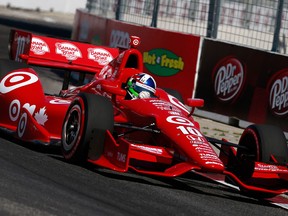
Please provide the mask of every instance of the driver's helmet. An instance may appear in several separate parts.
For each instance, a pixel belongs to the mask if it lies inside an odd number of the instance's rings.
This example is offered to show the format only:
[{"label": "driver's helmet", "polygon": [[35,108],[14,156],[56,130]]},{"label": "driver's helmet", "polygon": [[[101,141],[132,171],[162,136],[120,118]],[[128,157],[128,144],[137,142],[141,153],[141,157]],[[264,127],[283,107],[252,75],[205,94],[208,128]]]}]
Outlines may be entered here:
[{"label": "driver's helmet", "polygon": [[153,97],[156,91],[156,83],[153,77],[145,73],[138,73],[140,74],[136,74],[129,78],[126,88],[127,90],[127,94],[126,98],[128,99],[132,99],[145,98]]}]

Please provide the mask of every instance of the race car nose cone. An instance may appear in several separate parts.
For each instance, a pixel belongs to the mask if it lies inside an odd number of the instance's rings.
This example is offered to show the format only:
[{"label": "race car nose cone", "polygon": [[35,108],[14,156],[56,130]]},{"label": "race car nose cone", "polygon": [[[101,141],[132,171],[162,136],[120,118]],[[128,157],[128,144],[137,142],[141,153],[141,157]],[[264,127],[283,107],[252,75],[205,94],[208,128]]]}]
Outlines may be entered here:
[{"label": "race car nose cone", "polygon": [[224,171],[224,166],[222,162],[220,160],[219,162],[213,161],[206,161],[204,167],[203,165],[203,170],[210,172],[215,172],[220,173]]}]

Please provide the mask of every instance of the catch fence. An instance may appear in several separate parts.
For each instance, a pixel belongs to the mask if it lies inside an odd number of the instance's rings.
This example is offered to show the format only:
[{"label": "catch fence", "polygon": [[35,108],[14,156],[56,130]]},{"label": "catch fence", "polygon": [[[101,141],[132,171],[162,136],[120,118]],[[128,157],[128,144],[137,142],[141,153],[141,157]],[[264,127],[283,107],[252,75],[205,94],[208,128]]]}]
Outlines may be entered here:
[{"label": "catch fence", "polygon": [[167,30],[203,36],[242,45],[270,51],[278,52],[286,54],[287,46],[286,38],[288,34],[288,0],[87,0],[86,8],[89,12],[103,17],[115,19],[131,23],[159,28]]}]

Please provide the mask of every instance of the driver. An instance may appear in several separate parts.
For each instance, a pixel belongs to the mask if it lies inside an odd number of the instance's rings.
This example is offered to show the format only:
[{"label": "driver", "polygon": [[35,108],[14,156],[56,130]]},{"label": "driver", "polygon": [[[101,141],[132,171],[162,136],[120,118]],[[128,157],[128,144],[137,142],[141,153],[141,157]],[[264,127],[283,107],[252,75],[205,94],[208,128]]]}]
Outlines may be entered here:
[{"label": "driver", "polygon": [[153,97],[156,91],[156,83],[153,77],[145,73],[138,73],[140,74],[136,74],[129,78],[129,79],[125,88],[127,92],[125,99],[139,99]]}]

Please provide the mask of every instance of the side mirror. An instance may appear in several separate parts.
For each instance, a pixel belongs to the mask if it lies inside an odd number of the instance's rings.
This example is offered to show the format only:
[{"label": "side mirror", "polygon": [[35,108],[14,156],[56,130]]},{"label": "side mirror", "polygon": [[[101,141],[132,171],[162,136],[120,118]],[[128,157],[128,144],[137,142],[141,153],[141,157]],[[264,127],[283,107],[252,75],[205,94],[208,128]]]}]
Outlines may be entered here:
[{"label": "side mirror", "polygon": [[203,107],[204,105],[204,99],[194,98],[188,98],[187,101],[187,105],[190,107]]},{"label": "side mirror", "polygon": [[188,98],[187,101],[187,105],[192,108],[188,116],[191,116],[193,113],[195,109],[195,107],[203,107],[204,105],[204,99],[194,98]]}]

